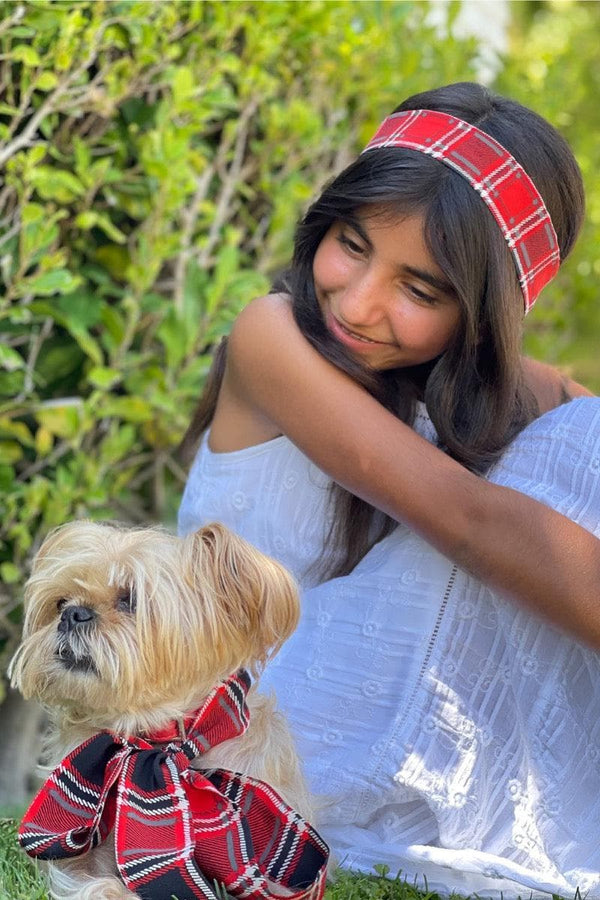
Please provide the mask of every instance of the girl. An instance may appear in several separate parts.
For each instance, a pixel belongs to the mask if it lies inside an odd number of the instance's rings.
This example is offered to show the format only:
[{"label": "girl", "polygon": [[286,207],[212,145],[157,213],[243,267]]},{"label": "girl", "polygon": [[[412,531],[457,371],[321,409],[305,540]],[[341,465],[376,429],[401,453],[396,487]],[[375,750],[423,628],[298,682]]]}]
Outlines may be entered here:
[{"label": "girl", "polygon": [[362,155],[325,189],[299,226],[292,267],[277,292],[252,302],[237,319],[190,430],[192,439],[211,425],[190,472],[180,511],[181,532],[217,518],[289,566],[305,589],[301,627],[265,675],[292,721],[314,790],[329,797],[320,827],[346,865],[368,870],[378,861],[439,891],[512,896],[524,891],[600,896],[600,765],[598,716],[591,713],[599,695],[600,612],[596,597],[600,572],[600,513],[600,403],[583,398],[585,389],[520,356],[522,318],[572,247],[581,223],[584,198],[577,164],[564,140],[538,115],[475,84],[458,84],[409,98],[385,121]]}]

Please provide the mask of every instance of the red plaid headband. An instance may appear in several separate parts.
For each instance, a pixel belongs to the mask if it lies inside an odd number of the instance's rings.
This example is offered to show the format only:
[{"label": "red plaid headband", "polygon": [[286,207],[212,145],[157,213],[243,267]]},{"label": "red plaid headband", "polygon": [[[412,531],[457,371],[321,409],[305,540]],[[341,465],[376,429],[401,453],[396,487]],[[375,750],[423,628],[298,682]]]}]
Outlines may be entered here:
[{"label": "red plaid headband", "polygon": [[529,311],[542,289],[557,273],[560,263],[560,255],[557,237],[549,214],[537,189],[525,171],[506,149],[490,136],[469,123],[445,113],[428,110],[412,110],[394,113],[385,119],[363,152],[380,147],[403,147],[431,155],[463,175],[484,201],[499,225],[513,255],[525,303],[525,314]]},{"label": "red plaid headband", "polygon": [[190,763],[213,746],[242,734],[248,725],[248,710],[245,699],[251,681],[243,670],[216,686],[193,719],[186,720],[187,739],[159,749],[140,737],[125,738],[110,732],[101,732],[77,747],[54,770],[25,813],[19,832],[19,842],[29,855],[46,860],[68,858],[86,853],[114,831],[117,868],[127,888],[143,900],[163,900],[172,896],[193,900],[219,900],[219,882],[225,886],[227,895],[246,900],[320,900],[324,895],[328,849],[314,829],[265,782],[222,769],[190,769]]}]

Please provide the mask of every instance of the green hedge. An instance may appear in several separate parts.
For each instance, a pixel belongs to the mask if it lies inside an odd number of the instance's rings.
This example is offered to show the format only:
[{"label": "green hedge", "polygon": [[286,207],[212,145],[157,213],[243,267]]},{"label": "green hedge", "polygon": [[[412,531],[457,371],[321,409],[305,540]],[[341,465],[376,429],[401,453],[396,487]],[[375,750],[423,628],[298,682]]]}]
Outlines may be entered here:
[{"label": "green hedge", "polygon": [[[286,2],[162,2],[0,2],[0,280],[0,671],[18,636],[21,592],[31,554],[50,527],[77,516],[172,522],[183,477],[175,452],[201,388],[211,349],[245,302],[268,287],[270,278],[287,261],[296,220],[317,188],[348,161],[386,113],[408,94],[444,83],[475,77],[476,41],[456,39],[427,23],[431,8],[427,2]],[[595,57],[595,41],[586,32],[594,22],[598,34],[598,4],[575,4],[577,15],[559,10],[541,9],[569,24],[572,48],[555,74],[553,94],[536,91],[535,72],[510,59],[505,72],[509,89],[582,137],[584,124],[562,121],[560,78],[589,112],[597,97],[578,85],[587,61]],[[553,346],[543,338],[547,320],[567,333],[566,313],[591,293],[576,262],[537,321],[540,352],[549,355]],[[598,170],[598,153],[589,131],[584,146],[590,176]],[[523,30],[548,26],[524,18]],[[461,4],[449,4],[450,25]],[[585,245],[594,270],[591,235]],[[570,67],[580,52],[576,75]]]},{"label": "green hedge", "polygon": [[497,88],[537,110],[559,128],[574,149],[586,184],[587,202],[586,222],[573,255],[529,318],[527,346],[533,356],[563,365],[600,394],[600,365],[598,353],[600,330],[600,304],[598,300],[598,283],[600,279],[600,143],[600,66],[598,62],[598,43],[600,39],[600,3],[562,2],[510,4],[514,19],[511,53],[497,79]]},{"label": "green hedge", "polygon": [[437,38],[426,22],[427,4],[308,2],[65,2],[1,3],[0,52],[4,90],[0,107],[0,157],[4,174],[0,195],[0,276],[2,280],[0,362],[0,577],[3,587],[0,627],[5,656],[11,651],[18,632],[20,594],[30,555],[50,527],[77,516],[172,521],[183,478],[175,453],[206,374],[210,349],[246,301],[268,288],[270,275],[286,262],[296,221],[315,189],[341,167],[375,128],[379,118],[406,94],[443,81],[472,76],[473,43]]}]

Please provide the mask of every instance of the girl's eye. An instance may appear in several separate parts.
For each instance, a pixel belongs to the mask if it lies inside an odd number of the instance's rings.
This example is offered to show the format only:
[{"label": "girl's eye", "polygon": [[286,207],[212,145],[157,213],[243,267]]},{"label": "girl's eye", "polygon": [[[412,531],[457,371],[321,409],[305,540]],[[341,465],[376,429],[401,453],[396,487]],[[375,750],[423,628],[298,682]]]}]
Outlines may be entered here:
[{"label": "girl's eye", "polygon": [[417,287],[413,285],[408,285],[407,288],[409,292],[418,302],[429,305],[435,305],[438,301],[437,297],[422,291]]},{"label": "girl's eye", "polygon": [[341,245],[349,250],[351,253],[359,255],[363,254],[364,248],[356,242],[350,237],[343,233],[339,233],[338,240]]},{"label": "girl's eye", "polygon": [[118,591],[116,603],[116,608],[121,611],[133,614],[136,610],[136,598],[134,588],[123,588]]}]

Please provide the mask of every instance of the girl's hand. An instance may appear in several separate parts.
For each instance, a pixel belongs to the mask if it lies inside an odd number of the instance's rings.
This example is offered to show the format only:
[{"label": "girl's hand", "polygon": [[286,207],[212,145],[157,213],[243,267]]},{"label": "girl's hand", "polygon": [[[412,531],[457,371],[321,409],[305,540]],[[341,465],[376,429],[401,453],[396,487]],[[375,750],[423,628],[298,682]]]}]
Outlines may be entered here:
[{"label": "girl's hand", "polygon": [[574,398],[584,396],[594,396],[587,388],[576,382],[558,369],[554,367],[524,356],[522,360],[525,380],[537,399],[541,415],[542,414]]}]

